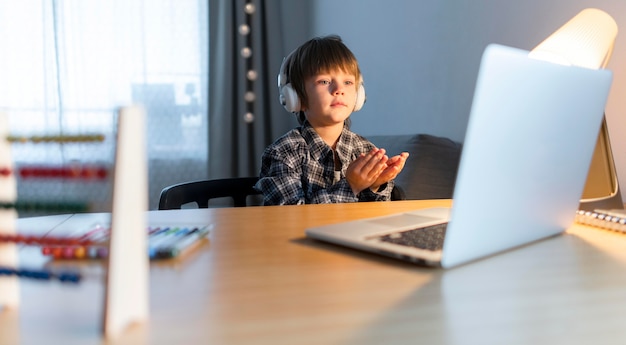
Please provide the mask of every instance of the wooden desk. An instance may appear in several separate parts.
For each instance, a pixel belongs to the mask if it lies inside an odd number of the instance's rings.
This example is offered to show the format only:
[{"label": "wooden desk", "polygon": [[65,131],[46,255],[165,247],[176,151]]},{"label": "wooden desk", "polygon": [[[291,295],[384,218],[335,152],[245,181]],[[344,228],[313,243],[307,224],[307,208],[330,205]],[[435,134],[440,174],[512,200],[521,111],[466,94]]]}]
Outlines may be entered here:
[{"label": "wooden desk", "polygon": [[[449,270],[423,268],[398,261],[306,239],[303,231],[307,227],[425,207],[450,205],[448,200],[326,205],[265,207],[149,212],[151,222],[208,222],[215,225],[207,243],[187,257],[167,263],[152,264],[150,275],[150,320],[147,325],[130,328],[121,338],[103,343],[118,344],[480,344],[593,344],[622,343],[626,335],[626,235],[574,225],[566,234]],[[95,277],[77,286],[21,280],[22,305],[18,311],[0,311],[0,344],[103,344],[99,335],[103,290],[99,265],[91,263],[82,268],[92,271]],[[100,214],[20,219],[21,230],[40,224],[58,231],[107,218]],[[22,248],[19,255],[28,263],[45,262],[36,248]]]}]

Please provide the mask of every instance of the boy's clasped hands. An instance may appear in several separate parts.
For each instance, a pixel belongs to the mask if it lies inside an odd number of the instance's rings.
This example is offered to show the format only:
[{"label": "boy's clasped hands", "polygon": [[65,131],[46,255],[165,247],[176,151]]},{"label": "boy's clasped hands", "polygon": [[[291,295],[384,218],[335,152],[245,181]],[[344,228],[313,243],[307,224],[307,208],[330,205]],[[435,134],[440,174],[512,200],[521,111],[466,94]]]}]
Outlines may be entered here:
[{"label": "boy's clasped hands", "polygon": [[397,176],[402,170],[409,155],[406,151],[400,154],[392,157],[387,157],[385,149],[379,148],[375,148],[366,154],[362,154],[356,159],[349,164],[346,173],[346,178],[352,189],[355,194],[359,194],[363,189],[370,188],[373,192],[377,192],[380,187]]}]

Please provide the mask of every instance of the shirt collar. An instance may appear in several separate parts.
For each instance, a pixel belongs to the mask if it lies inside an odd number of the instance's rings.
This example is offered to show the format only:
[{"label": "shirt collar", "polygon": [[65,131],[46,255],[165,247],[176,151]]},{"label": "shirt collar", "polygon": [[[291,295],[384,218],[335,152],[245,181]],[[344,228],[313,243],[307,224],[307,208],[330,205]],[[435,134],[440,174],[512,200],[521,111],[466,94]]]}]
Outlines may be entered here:
[{"label": "shirt collar", "polygon": [[[302,136],[309,146],[311,153],[315,155],[318,158],[323,155],[329,154],[332,150],[321,138],[307,120],[301,125],[301,132]],[[351,159],[352,137],[350,132],[344,124],[343,129],[336,146],[336,150],[339,157],[342,162],[350,161]]]},{"label": "shirt collar", "polygon": [[344,126],[342,133],[336,146],[336,151],[340,161],[343,163],[346,162],[350,162],[354,159],[352,156],[354,147],[353,134]]},{"label": "shirt collar", "polygon": [[302,125],[300,129],[301,134],[308,146],[311,154],[316,160],[323,156],[327,155],[331,149],[321,138],[313,128],[306,120]]}]

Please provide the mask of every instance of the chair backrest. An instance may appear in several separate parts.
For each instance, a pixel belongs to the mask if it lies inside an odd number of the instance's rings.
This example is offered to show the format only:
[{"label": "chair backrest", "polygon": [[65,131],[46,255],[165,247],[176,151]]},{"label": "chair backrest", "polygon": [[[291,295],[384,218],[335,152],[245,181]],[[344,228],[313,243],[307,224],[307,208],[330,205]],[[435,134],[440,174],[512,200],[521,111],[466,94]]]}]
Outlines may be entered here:
[{"label": "chair backrest", "polygon": [[[232,198],[235,207],[243,207],[248,206],[248,196],[258,195],[263,194],[252,187],[258,182],[258,177],[244,177],[240,178],[231,178],[195,181],[176,184],[164,188],[161,192],[158,208],[159,210],[180,209],[182,205],[195,202],[199,208],[208,208],[209,200],[211,199],[228,197]],[[404,192],[399,186],[395,186],[391,195],[391,200],[402,200],[406,199]]]},{"label": "chair backrest", "polygon": [[394,186],[391,193],[391,201],[407,200],[405,199],[407,199],[405,191],[399,186],[398,185],[394,185]]},{"label": "chair backrest", "polygon": [[253,188],[259,177],[241,177],[239,178],[232,178],[205,180],[181,183],[166,187],[161,191],[158,210],[177,209],[181,209],[182,205],[194,202],[201,208],[208,208],[209,200],[211,199],[228,197],[232,198],[235,207],[244,207],[248,205],[247,200],[247,196],[262,194]]}]

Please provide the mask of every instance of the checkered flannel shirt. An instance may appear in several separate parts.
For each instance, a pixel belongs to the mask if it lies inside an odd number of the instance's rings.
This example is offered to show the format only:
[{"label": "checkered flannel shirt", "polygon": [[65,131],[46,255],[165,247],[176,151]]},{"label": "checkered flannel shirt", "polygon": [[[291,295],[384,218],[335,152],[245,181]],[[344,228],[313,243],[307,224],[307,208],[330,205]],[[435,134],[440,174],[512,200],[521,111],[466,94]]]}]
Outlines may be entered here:
[{"label": "checkered flannel shirt", "polygon": [[379,192],[373,192],[368,188],[355,195],[345,177],[345,173],[349,163],[356,159],[361,153],[368,153],[374,146],[371,142],[344,127],[336,147],[337,156],[341,164],[341,172],[337,182],[335,176],[334,154],[332,150],[306,121],[302,126],[291,130],[265,149],[262,158],[262,165],[259,180],[255,186],[263,193],[264,205],[278,205],[301,204],[355,202],[360,201],[381,201],[390,200],[393,187],[393,180],[380,187]]}]

